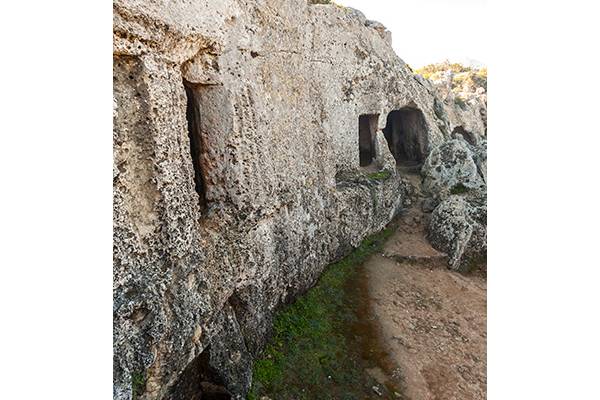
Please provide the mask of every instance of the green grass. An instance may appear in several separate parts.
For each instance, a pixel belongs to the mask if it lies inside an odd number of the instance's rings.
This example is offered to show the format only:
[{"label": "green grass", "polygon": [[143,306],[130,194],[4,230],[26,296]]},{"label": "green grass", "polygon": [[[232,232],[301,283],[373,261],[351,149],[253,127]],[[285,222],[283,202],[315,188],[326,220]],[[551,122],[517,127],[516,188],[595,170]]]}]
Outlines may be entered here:
[{"label": "green grass", "polygon": [[387,179],[391,176],[391,172],[387,170],[383,170],[383,171],[376,172],[374,173],[368,174],[368,178],[374,180],[382,181]]},{"label": "green grass", "polygon": [[145,384],[145,374],[141,372],[134,372],[131,374],[132,390],[132,399],[135,400],[144,392]]},{"label": "green grass", "polygon": [[253,386],[247,399],[256,400],[265,395],[277,400],[292,399],[362,399],[361,391],[372,386],[366,375],[358,346],[352,342],[351,327],[358,319],[356,312],[357,288],[349,285],[357,272],[357,267],[372,254],[380,249],[385,241],[393,232],[393,228],[389,227],[364,240],[359,247],[342,260],[327,267],[316,285],[292,304],[281,310],[275,317],[273,336],[262,355],[254,364],[253,377]]}]

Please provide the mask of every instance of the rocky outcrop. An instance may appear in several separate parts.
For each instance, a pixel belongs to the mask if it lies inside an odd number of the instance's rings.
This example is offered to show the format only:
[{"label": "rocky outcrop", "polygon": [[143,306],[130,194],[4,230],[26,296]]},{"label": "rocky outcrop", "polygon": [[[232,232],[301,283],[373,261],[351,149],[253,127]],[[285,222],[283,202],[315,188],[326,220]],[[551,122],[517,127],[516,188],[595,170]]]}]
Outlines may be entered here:
[{"label": "rocky outcrop", "polygon": [[474,161],[477,166],[478,172],[483,181],[487,184],[487,140],[483,140],[476,146],[471,147],[473,154]]},{"label": "rocky outcrop", "polygon": [[429,226],[429,234],[428,238],[433,247],[448,254],[450,267],[461,272],[468,272],[484,262],[487,251],[487,209],[485,191],[470,196],[452,195],[441,202],[433,212]]},{"label": "rocky outcrop", "polygon": [[487,249],[487,183],[486,169],[487,161],[487,143],[484,139],[477,147],[470,144],[460,135],[440,145],[431,151],[422,168],[423,187],[430,197],[425,203],[433,211],[429,225],[428,239],[435,248],[448,254],[450,268],[464,272],[468,271],[481,264],[485,260]]},{"label": "rocky outcrop", "polygon": [[429,193],[436,199],[442,200],[452,194],[463,193],[469,191],[478,191],[485,190],[485,179],[483,173],[485,170],[485,150],[476,149],[465,141],[460,139],[454,139],[445,142],[431,151],[424,164],[421,171],[423,178],[423,187],[425,191]]},{"label": "rocky outcrop", "polygon": [[[484,132],[476,111],[467,107],[458,113],[454,105],[442,102],[429,82],[415,76],[390,47],[389,32],[353,10],[331,5],[310,5],[304,0],[237,0],[211,1],[115,0],[113,45],[114,125],[113,217],[114,221],[114,398],[119,399],[188,399],[191,393],[229,393],[235,398],[243,398],[251,380],[251,361],[268,339],[273,311],[313,285],[325,266],[357,246],[364,237],[381,229],[407,204],[410,187],[398,172],[383,131],[389,112],[407,108],[419,116],[418,146],[425,154],[450,137],[454,126],[466,126],[478,139]],[[367,149],[359,149],[359,116],[369,115],[372,142]],[[361,152],[367,156],[367,165],[360,167]]]},{"label": "rocky outcrop", "polygon": [[[418,75],[423,77],[435,87],[442,101],[446,104],[454,104],[458,107],[451,107],[449,117],[451,124],[452,132],[457,128],[470,133],[480,129],[479,124],[483,124],[483,135],[487,136],[487,68],[470,67],[446,61],[441,63],[429,65],[417,70]],[[470,114],[475,111],[480,118],[471,118]]]}]

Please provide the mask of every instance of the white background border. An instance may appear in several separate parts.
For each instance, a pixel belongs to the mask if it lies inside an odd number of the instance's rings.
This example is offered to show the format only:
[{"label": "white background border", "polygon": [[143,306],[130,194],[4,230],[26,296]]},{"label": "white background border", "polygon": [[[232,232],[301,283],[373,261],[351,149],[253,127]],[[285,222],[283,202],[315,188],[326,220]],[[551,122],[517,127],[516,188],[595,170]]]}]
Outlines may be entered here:
[{"label": "white background border", "polygon": [[[109,399],[112,395],[112,77],[112,10],[109,2],[41,2],[10,2],[3,5],[1,29],[2,87],[0,166],[1,175],[2,247],[0,291],[2,311],[1,352],[2,399]],[[493,58],[489,65],[489,300],[488,325],[489,399],[598,399],[599,322],[598,194],[599,129],[598,12],[593,1],[494,1],[489,3],[489,31],[472,34],[488,34]],[[390,12],[401,14],[402,1],[390,2]]]}]

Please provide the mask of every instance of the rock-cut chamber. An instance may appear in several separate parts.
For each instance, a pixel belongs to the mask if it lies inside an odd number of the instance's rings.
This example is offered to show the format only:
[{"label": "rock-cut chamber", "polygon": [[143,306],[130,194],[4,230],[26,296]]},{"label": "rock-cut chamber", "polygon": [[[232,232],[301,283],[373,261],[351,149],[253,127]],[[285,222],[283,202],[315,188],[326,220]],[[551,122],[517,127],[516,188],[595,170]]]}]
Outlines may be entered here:
[{"label": "rock-cut chamber", "polygon": [[425,157],[427,149],[427,127],[423,113],[418,109],[409,107],[405,107],[390,112],[387,117],[386,125],[383,131],[388,144],[388,146],[398,165],[409,164],[418,164],[422,163]]}]

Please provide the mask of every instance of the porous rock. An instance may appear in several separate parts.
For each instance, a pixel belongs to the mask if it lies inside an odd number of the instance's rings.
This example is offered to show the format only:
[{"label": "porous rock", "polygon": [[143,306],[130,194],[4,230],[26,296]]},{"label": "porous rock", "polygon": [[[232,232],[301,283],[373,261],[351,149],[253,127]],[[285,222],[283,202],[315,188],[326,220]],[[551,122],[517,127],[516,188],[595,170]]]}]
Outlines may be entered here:
[{"label": "porous rock", "polygon": [[[481,126],[476,109],[454,110],[453,105],[442,102],[430,84],[416,77],[390,46],[389,33],[381,25],[369,23],[357,12],[333,5],[311,5],[305,0],[115,0],[113,4],[113,142],[114,146],[113,205],[114,244],[113,295],[114,399],[179,399],[190,390],[227,391],[235,399],[245,398],[251,379],[251,359],[259,353],[268,338],[274,311],[311,287],[327,265],[345,255],[365,237],[383,228],[409,201],[410,185],[393,167],[393,158],[382,134],[388,112],[405,107],[420,111],[427,129],[419,139],[427,152],[449,138],[452,125]],[[377,180],[359,164],[358,127],[361,114],[378,115],[372,169],[389,172]]]},{"label": "porous rock", "polygon": [[487,209],[485,193],[480,192],[473,195],[452,195],[441,202],[432,214],[430,222],[428,239],[435,248],[448,254],[450,267],[456,271],[467,272],[482,263],[486,256],[487,248]]},{"label": "porous rock", "polygon": [[477,165],[479,175],[487,185],[487,140],[482,140],[478,145],[473,147],[472,150],[474,157],[475,164]]},{"label": "porous rock", "polygon": [[478,191],[485,190],[485,182],[479,171],[472,148],[466,141],[459,139],[453,139],[443,143],[431,151],[425,161],[421,171],[423,178],[423,187],[426,192],[435,199],[442,200],[446,198],[454,192],[463,191]]},{"label": "porous rock", "polygon": [[482,139],[478,145],[472,145],[461,135],[443,143],[431,151],[422,168],[423,186],[429,197],[423,201],[423,207],[433,211],[428,228],[428,239],[435,248],[448,254],[450,269],[466,272],[482,264],[486,256],[487,226],[487,180],[486,176],[487,154],[487,141]]}]

